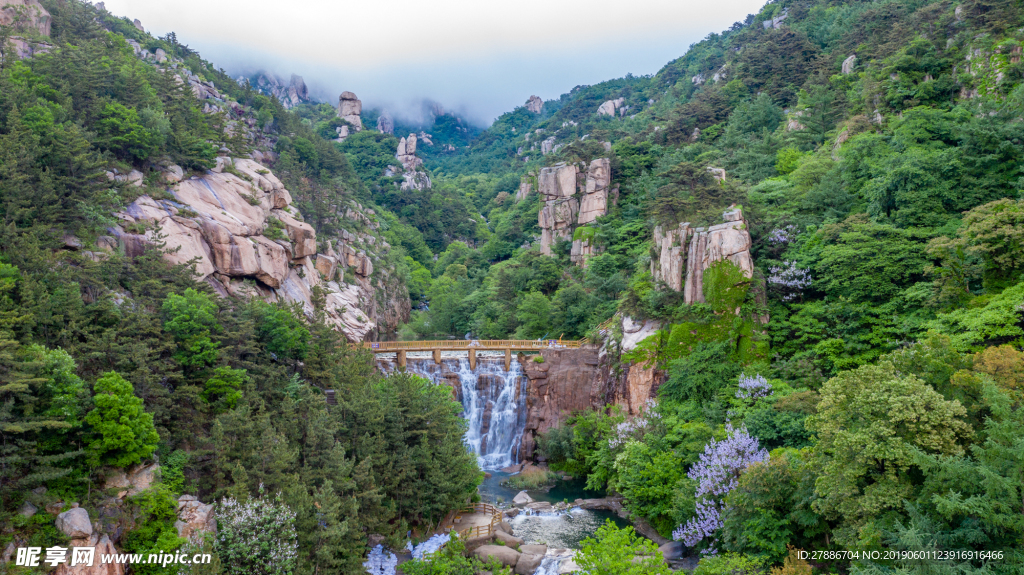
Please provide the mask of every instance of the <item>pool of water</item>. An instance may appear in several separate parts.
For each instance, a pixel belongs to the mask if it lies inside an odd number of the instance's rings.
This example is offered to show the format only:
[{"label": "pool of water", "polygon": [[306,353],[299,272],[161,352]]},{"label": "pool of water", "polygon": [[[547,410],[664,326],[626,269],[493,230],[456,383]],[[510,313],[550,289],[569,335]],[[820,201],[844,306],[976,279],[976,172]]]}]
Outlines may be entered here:
[{"label": "pool of water", "polygon": [[[610,511],[574,509],[567,513],[534,515],[528,516],[521,514],[510,521],[516,536],[524,539],[527,544],[545,544],[553,548],[578,549],[582,540],[593,535],[596,530],[609,519],[621,528],[631,524]],[[558,480],[549,490],[526,491],[534,500],[555,503],[561,501],[573,502],[576,498],[598,498],[604,495],[600,492],[586,491],[584,482],[575,480],[567,481]],[[495,472],[478,488],[482,501],[490,503],[510,502],[519,491],[502,486],[500,482],[511,475],[500,472]]]}]

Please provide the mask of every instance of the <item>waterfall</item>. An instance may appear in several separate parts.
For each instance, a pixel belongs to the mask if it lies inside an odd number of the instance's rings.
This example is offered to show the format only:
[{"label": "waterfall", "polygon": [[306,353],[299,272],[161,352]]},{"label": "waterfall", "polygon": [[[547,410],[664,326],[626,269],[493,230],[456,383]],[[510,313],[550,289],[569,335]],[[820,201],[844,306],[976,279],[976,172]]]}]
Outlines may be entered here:
[{"label": "waterfall", "polygon": [[[439,385],[450,385],[463,407],[463,415],[469,424],[464,440],[468,449],[477,455],[480,468],[486,470],[496,470],[518,463],[521,439],[525,429],[527,412],[526,406],[527,380],[519,361],[512,361],[509,371],[504,370],[504,359],[477,355],[476,370],[471,369],[467,358],[444,358],[439,366],[430,358],[407,358],[407,371],[424,377]],[[381,362],[384,371],[393,371],[393,363]]]}]

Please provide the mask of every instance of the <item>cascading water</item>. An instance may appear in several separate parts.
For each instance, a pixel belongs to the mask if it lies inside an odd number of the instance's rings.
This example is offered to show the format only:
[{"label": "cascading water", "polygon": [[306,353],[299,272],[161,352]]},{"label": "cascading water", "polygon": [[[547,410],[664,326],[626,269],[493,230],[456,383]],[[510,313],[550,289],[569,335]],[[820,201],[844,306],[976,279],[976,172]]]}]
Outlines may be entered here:
[{"label": "cascading water", "polygon": [[[471,369],[467,358],[443,358],[440,366],[430,358],[408,358],[406,370],[436,383],[452,386],[462,404],[468,427],[464,440],[468,448],[477,455],[480,467],[485,470],[496,470],[518,463],[521,440],[525,428],[527,412],[526,407],[527,379],[518,361],[512,361],[508,372],[504,368],[504,360],[478,355],[476,369]],[[385,370],[393,370],[393,365],[384,365]]]}]

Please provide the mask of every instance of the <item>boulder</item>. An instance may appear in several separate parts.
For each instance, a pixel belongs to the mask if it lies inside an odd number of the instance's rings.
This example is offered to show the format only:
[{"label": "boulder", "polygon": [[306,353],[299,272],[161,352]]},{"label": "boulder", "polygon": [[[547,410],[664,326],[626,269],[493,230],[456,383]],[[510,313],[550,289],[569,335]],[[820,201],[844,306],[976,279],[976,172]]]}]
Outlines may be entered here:
[{"label": "boulder", "polygon": [[200,502],[195,496],[184,495],[178,498],[178,520],[174,524],[179,536],[187,539],[195,532],[206,532],[215,533],[217,529],[213,505]]},{"label": "boulder", "polygon": [[106,478],[103,489],[118,489],[117,497],[122,498],[136,495],[149,488],[154,482],[156,478],[156,472],[161,468],[158,464],[140,465],[131,468],[126,472],[119,470]]},{"label": "boulder", "polygon": [[685,550],[685,547],[681,541],[671,541],[664,544],[659,547],[659,552],[661,552],[665,560],[668,561],[681,558]]},{"label": "boulder", "polygon": [[525,541],[523,539],[510,534],[502,530],[496,530],[494,534],[496,540],[501,542],[510,547],[515,547],[524,544]]},{"label": "boulder", "polygon": [[[851,55],[842,62],[841,69],[842,74],[851,74],[856,63],[857,59],[856,55]],[[958,5],[957,9],[961,8]]]},{"label": "boulder", "polygon": [[531,112],[540,114],[543,109],[543,100],[535,95],[531,95],[525,105],[527,109]]},{"label": "boulder", "polygon": [[328,282],[333,281],[338,266],[338,262],[337,258],[322,254],[317,254],[315,264],[317,270]]},{"label": "boulder", "polygon": [[533,554],[542,556],[546,554],[549,546],[542,544],[528,544],[526,545],[521,545],[519,549],[521,553],[526,554]]},{"label": "boulder", "polygon": [[535,502],[526,504],[525,508],[533,511],[536,513],[550,513],[554,512],[554,508],[550,502],[543,501],[541,502]]},{"label": "boulder", "polygon": [[533,575],[542,562],[544,557],[543,554],[535,554],[522,552],[516,564],[514,571],[515,575]]},{"label": "boulder", "polygon": [[313,256],[316,252],[316,239],[315,232],[309,224],[297,220],[290,214],[282,210],[273,210],[272,214],[276,217],[284,224],[285,230],[293,245],[293,259],[297,259],[308,256]]},{"label": "boulder", "polygon": [[38,508],[30,502],[25,501],[19,509],[18,513],[26,518],[30,518],[38,512]]},{"label": "boulder", "polygon": [[45,508],[46,512],[52,515],[59,515],[64,506],[64,502],[60,501],[56,501],[46,505]]},{"label": "boulder", "polygon": [[127,181],[131,186],[136,187],[141,187],[143,184],[143,175],[140,171],[136,170],[131,170],[127,176]]},{"label": "boulder", "polygon": [[477,548],[473,551],[474,556],[483,562],[489,562],[492,557],[496,559],[505,566],[515,567],[520,557],[520,553],[508,547],[493,545],[484,545]]},{"label": "boulder", "polygon": [[394,121],[390,114],[385,109],[379,117],[377,121],[377,130],[382,133],[389,134],[394,134]]},{"label": "boulder", "polygon": [[75,507],[58,515],[54,525],[71,539],[89,537],[93,532],[93,528],[88,514],[85,509],[79,507]]},{"label": "boulder", "polygon": [[[75,547],[94,547],[94,560],[91,566],[86,564],[78,564],[70,567],[70,561],[58,565],[53,575],[125,575],[125,565],[120,563],[102,564],[102,557],[122,553],[115,546],[109,536],[105,534],[93,533],[90,537],[72,540],[68,546]],[[71,549],[67,554],[70,560]]]},{"label": "boulder", "polygon": [[597,111],[597,115],[602,115],[615,116],[617,108],[621,107],[624,102],[624,98],[617,98],[619,99],[610,100],[603,102],[599,107]]},{"label": "boulder", "polygon": [[528,504],[535,501],[529,496],[525,490],[520,492],[513,498],[512,503],[515,505],[520,506]]},{"label": "boulder", "polygon": [[183,169],[177,165],[170,165],[164,169],[162,177],[165,183],[172,184],[180,182],[183,179],[184,175]]},{"label": "boulder", "polygon": [[358,131],[362,130],[361,113],[362,103],[353,92],[346,91],[341,93],[339,99],[338,116],[347,121]]}]

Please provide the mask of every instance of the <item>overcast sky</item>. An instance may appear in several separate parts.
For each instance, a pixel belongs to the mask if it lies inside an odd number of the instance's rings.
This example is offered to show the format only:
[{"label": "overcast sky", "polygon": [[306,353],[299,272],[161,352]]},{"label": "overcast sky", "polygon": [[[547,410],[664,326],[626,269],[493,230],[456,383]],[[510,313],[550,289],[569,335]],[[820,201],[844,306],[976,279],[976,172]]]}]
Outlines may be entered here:
[{"label": "overcast sky", "polygon": [[432,99],[483,124],[525,102],[532,93],[549,100],[581,84],[591,84],[629,74],[651,74],[711,32],[719,32],[759,10],[766,0],[517,0],[364,0],[360,2],[311,0],[105,0],[106,8],[115,15],[140,19],[147,31],[159,36],[175,30],[179,41],[199,51],[203,57],[232,73],[264,69],[287,79],[293,72],[303,76],[314,95],[333,103],[342,90],[354,91],[368,107],[382,106],[397,114],[418,108],[420,99]]}]

